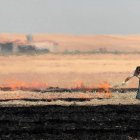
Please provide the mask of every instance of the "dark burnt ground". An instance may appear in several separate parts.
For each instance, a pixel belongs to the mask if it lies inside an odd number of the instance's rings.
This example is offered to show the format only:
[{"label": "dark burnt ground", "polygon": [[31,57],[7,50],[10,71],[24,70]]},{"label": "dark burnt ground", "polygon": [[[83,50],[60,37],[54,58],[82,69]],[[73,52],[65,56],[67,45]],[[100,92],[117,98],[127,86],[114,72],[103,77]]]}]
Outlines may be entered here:
[{"label": "dark burnt ground", "polygon": [[107,105],[103,106],[45,106],[23,107],[0,107],[0,139],[32,139],[55,140],[60,140],[64,139],[69,140],[97,140],[125,140],[129,139],[134,138],[140,139],[140,105]]}]

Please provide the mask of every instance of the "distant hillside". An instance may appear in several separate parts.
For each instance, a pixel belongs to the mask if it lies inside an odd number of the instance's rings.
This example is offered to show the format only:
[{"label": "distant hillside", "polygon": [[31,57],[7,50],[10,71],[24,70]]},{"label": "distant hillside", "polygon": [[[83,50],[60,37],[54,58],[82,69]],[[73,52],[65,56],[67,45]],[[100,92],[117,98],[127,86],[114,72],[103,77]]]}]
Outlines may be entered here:
[{"label": "distant hillside", "polygon": [[[84,51],[95,51],[99,50],[108,51],[113,51],[132,52],[140,52],[140,35],[70,35],[52,34],[36,34],[34,35],[33,36],[33,40],[36,42],[40,42],[51,41],[59,44],[58,52],[59,51],[71,51],[75,50]],[[27,41],[26,40],[26,35],[20,34],[0,34],[0,42],[7,41],[13,41],[17,40],[23,42]]]}]

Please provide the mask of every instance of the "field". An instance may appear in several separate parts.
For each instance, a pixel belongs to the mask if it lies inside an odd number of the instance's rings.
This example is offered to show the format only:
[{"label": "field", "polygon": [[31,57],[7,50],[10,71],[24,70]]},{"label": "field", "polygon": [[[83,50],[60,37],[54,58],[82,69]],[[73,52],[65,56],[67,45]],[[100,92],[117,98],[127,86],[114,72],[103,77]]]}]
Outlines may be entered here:
[{"label": "field", "polygon": [[[106,51],[119,52],[133,52],[135,53],[140,52],[140,47],[139,49],[140,43],[140,35],[75,35],[57,34],[34,34],[33,36],[33,40],[36,42],[44,42],[49,40],[57,43],[58,45],[57,51],[62,52],[69,51],[73,51],[77,50],[83,52],[93,51],[94,52],[102,49]],[[0,34],[0,42],[13,41],[17,41],[17,40],[23,43],[24,42],[26,42],[26,35],[22,34]]]},{"label": "field", "polygon": [[140,115],[139,105],[115,105],[109,106],[111,105],[97,106],[52,106],[48,106],[14,107],[0,107],[0,127],[1,139],[36,139],[59,140],[64,139],[69,140],[73,139],[74,140],[87,140],[92,139],[101,140],[105,139],[112,140],[121,140],[119,139],[128,140],[138,140],[140,137],[140,129],[139,127],[140,123],[139,119]]},{"label": "field", "polygon": [[1,139],[43,139],[56,140],[60,139],[87,140],[94,139],[101,140],[105,139],[112,140],[118,140],[122,139],[127,140],[140,140],[140,110],[139,108],[140,104],[139,100],[135,99],[136,93],[132,92],[128,93],[112,93],[112,97],[103,99],[101,98],[84,98],[87,97],[91,97],[97,93],[89,92],[72,92],[74,93],[65,92],[59,93],[61,92],[49,92],[43,93],[39,92],[23,91],[17,90],[19,91],[1,91],[0,102],[0,127]]},{"label": "field", "polygon": [[[22,55],[0,56],[0,89],[1,87],[0,96],[0,126],[1,139],[62,139],[81,139],[85,140],[90,139],[106,139],[110,140],[115,139],[123,139],[125,140],[140,139],[140,108],[140,101],[136,99],[136,91],[129,91],[125,93],[110,91],[109,89],[113,87],[114,85],[122,83],[127,76],[130,75],[135,68],[139,63],[140,56],[132,54],[123,55],[103,54],[79,54],[75,55],[61,54],[48,54],[44,55]],[[138,78],[133,78],[126,86],[118,88],[138,88]],[[92,89],[103,88],[103,90],[97,92]]]},{"label": "field", "polygon": [[[35,82],[35,83],[39,82],[48,84],[48,86],[69,87],[74,87],[76,82],[80,81],[89,86],[93,86],[104,82],[109,82],[112,86],[121,82],[124,81],[125,78],[132,73],[135,68],[135,67],[139,65],[139,60],[140,56],[138,55],[112,55],[107,54],[101,55],[103,54],[97,55],[55,55],[47,54],[49,55],[29,56],[0,56],[0,63],[1,61],[0,70],[0,84],[9,83],[15,83],[22,82],[31,83]],[[136,87],[138,86],[138,82],[137,78],[135,78],[125,87]]]}]

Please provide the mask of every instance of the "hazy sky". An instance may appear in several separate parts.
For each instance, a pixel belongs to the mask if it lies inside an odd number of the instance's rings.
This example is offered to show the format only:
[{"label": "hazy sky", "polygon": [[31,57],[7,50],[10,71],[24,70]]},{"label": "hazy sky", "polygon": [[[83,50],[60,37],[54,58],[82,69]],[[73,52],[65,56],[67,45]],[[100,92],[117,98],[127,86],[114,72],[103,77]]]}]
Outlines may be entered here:
[{"label": "hazy sky", "polygon": [[140,0],[0,0],[0,32],[21,33],[57,33],[78,34],[140,34]]}]

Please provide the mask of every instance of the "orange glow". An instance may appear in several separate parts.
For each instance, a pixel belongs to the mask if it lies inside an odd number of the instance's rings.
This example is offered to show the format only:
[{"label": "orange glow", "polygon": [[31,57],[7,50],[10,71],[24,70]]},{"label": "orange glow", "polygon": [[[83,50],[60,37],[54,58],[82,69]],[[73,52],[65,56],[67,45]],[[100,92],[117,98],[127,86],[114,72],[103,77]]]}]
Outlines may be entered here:
[{"label": "orange glow", "polygon": [[[102,83],[97,86],[86,86],[84,82],[80,80],[75,82],[74,89],[80,89],[85,91],[85,93],[79,93],[77,94],[77,98],[87,99],[98,98],[110,98],[112,97],[112,93],[110,91],[111,85],[107,82]],[[1,90],[3,88],[9,88],[9,90],[28,90],[39,89],[39,90],[43,89],[47,89],[49,87],[47,83],[34,81],[32,82],[26,82],[13,79],[9,80],[6,81],[5,84],[4,84],[0,86]],[[98,89],[99,90],[95,93],[91,93],[94,89]],[[47,97],[51,99],[53,97]],[[68,96],[64,95],[65,96],[67,97]]]},{"label": "orange glow", "polygon": [[106,97],[109,98],[113,97],[112,96],[112,93],[110,91],[111,85],[107,82],[103,82],[105,83],[99,84],[98,88],[102,91],[99,92],[104,92]]},{"label": "orange glow", "polygon": [[0,88],[10,88],[11,90],[24,89],[35,89],[48,88],[48,84],[46,83],[40,82],[34,81],[36,82],[25,83],[27,82],[17,80],[15,79],[10,79],[12,80],[8,80],[4,83],[6,84],[1,85]]},{"label": "orange glow", "polygon": [[108,93],[110,88],[111,88],[111,85],[107,82],[103,82],[105,83],[99,84],[98,88],[103,90],[107,93]]},{"label": "orange glow", "polygon": [[98,85],[86,86],[86,84],[81,80],[79,80],[75,82],[74,87],[74,88],[79,89],[86,89],[86,91],[91,91],[95,89],[99,89],[99,90],[94,96],[90,97],[90,95],[85,93],[80,93],[79,97],[82,98],[111,98],[112,97],[112,93],[110,91],[111,86],[108,82],[104,82]]}]

